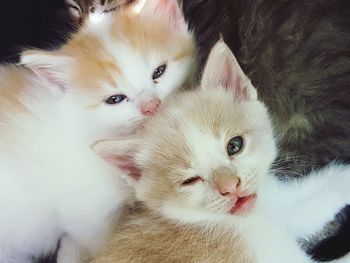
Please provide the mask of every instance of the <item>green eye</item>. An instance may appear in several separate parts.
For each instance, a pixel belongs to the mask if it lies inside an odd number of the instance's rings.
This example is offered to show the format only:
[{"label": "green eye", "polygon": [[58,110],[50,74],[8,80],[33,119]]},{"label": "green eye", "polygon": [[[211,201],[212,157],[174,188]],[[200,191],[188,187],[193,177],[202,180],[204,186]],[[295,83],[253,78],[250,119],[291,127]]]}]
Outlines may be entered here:
[{"label": "green eye", "polygon": [[237,136],[232,138],[231,138],[227,146],[227,152],[229,156],[231,156],[237,153],[242,149],[243,145],[243,138],[241,136]]}]

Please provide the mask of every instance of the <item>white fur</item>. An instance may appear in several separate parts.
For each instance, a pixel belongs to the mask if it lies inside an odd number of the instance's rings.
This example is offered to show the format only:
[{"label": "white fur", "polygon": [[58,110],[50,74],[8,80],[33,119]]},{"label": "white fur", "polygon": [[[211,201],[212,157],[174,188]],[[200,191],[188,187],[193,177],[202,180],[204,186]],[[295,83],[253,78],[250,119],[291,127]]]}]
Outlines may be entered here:
[{"label": "white fur", "polygon": [[[272,226],[266,231],[282,230],[284,237],[277,238],[271,233],[266,233],[264,243],[276,242],[277,254],[281,253],[281,256],[292,259],[292,256],[286,256],[283,247],[290,252],[295,247],[295,252],[300,249],[296,245],[295,239],[302,237],[305,238],[322,230],[325,224],[331,221],[338,212],[346,205],[350,203],[350,195],[349,191],[350,183],[350,165],[337,165],[333,164],[317,172],[314,172],[302,179],[295,180],[294,182],[283,182],[277,181],[273,175],[269,175],[264,181],[258,194],[259,198],[257,204],[256,213],[261,213]],[[252,223],[262,229],[261,221]],[[339,262],[350,262],[345,259],[339,259]],[[257,248],[263,249],[262,243],[257,245]],[[252,231],[254,240],[256,237],[255,232]],[[290,244],[287,246],[287,240]],[[247,226],[243,226],[248,230]],[[307,260],[304,262],[311,262]]]},{"label": "white fur", "polygon": [[[267,175],[258,189],[258,199],[255,209],[251,214],[244,216],[234,216],[227,213],[228,207],[225,201],[221,203],[223,210],[214,212],[207,209],[203,204],[216,191],[210,184],[204,182],[188,187],[185,191],[190,191],[184,203],[178,200],[164,201],[160,209],[161,213],[168,218],[184,223],[209,225],[222,223],[225,227],[230,226],[241,234],[249,249],[253,251],[259,263],[281,262],[286,263],[308,263],[313,262],[299,247],[296,240],[301,237],[305,238],[321,230],[345,205],[350,203],[350,165],[339,165],[332,165],[318,172],[314,172],[305,178],[289,182],[280,182],[271,175]],[[187,143],[192,146],[193,152],[199,163],[191,166],[201,168],[194,171],[189,168],[188,175],[199,174],[210,182],[210,178],[205,171],[210,171],[219,166],[227,165],[223,144],[219,139],[204,133],[193,125],[187,133]],[[343,258],[338,262],[349,262]]]},{"label": "white fur", "polygon": [[68,237],[67,236],[63,236],[60,241],[60,250],[57,256],[57,262],[72,263],[80,262],[82,257],[82,253],[81,248],[77,246],[76,242],[75,242]]},{"label": "white fur", "polygon": [[[145,117],[140,112],[139,107],[140,101],[131,101],[114,106],[102,105],[92,110],[86,110],[87,101],[92,98],[84,98],[71,87],[63,93],[55,86],[29,73],[28,82],[34,77],[34,83],[28,83],[28,93],[23,95],[22,101],[31,111],[31,115],[10,115],[5,122],[0,123],[0,127],[6,127],[15,138],[15,142],[0,141],[0,185],[4,188],[0,193],[0,205],[2,213],[0,220],[0,262],[10,262],[10,258],[23,253],[25,261],[29,255],[49,252],[55,249],[58,238],[65,233],[81,246],[95,248],[107,231],[109,217],[122,203],[125,196],[124,186],[111,176],[113,172],[88,148],[97,140],[131,132]],[[123,85],[118,92],[125,92],[130,97],[140,100],[153,95],[165,99],[184,79],[190,64],[169,64],[167,71],[157,88],[148,83],[152,72],[143,61],[136,51],[124,47],[127,57],[118,55],[125,72],[125,82],[117,81]],[[27,56],[23,62],[33,65],[37,57]],[[111,90],[110,95],[115,94],[115,87],[105,87]],[[21,262],[16,257],[15,262]],[[60,70],[55,72],[61,74]]]},{"label": "white fur", "polygon": [[264,187],[264,194],[266,199],[265,203],[270,207],[276,211],[276,217],[283,221],[288,228],[288,232],[292,234],[295,238],[310,236],[317,233],[323,229],[324,225],[332,220],[337,212],[339,212],[345,205],[350,204],[350,196],[349,192],[350,182],[350,165],[332,164],[322,170],[313,172],[304,178],[286,182],[274,182],[270,185]]},{"label": "white fur", "polygon": [[[93,36],[103,41],[108,58],[116,64],[122,72],[109,72],[117,87],[102,80],[94,91],[85,92],[82,81],[74,81],[76,65],[80,62],[75,60],[74,54],[65,54],[64,48],[58,51],[46,52],[37,50],[26,52],[22,55],[19,75],[23,74],[26,79],[26,86],[23,93],[17,95],[26,109],[22,112],[0,112],[0,197],[0,263],[30,263],[30,257],[53,251],[59,238],[63,237],[63,250],[58,259],[64,263],[77,262],[80,247],[94,252],[102,243],[114,218],[117,218],[119,209],[130,191],[121,180],[115,170],[93,152],[89,147],[98,140],[116,137],[133,132],[146,117],[140,112],[140,106],[151,98],[156,97],[163,100],[172,92],[181,85],[187,76],[192,62],[190,57],[173,60],[164,51],[151,47],[144,53],[124,43],[123,39],[117,40],[110,37],[111,27],[118,26],[112,24],[112,13],[101,17],[100,21],[89,21],[82,31],[82,35]],[[125,94],[128,99],[116,105],[108,105],[104,102],[110,95]],[[156,84],[152,80],[152,74],[156,68],[167,61],[167,68]],[[175,17],[172,26],[181,25],[185,29],[185,23],[181,17]],[[0,82],[5,83],[7,67],[0,70]],[[186,26],[186,32],[180,32],[187,36],[186,41],[192,41]],[[174,11],[176,1],[172,1],[169,11]],[[162,17],[167,17],[166,11]]]},{"label": "white fur", "polygon": [[[132,133],[146,117],[140,112],[141,105],[152,98],[164,99],[185,81],[193,59],[189,57],[172,61],[164,51],[151,47],[146,51],[142,52],[124,43],[124,39],[112,39],[109,34],[113,25],[112,13],[101,17],[101,21],[89,21],[80,36],[94,36],[102,41],[108,58],[115,63],[122,72],[110,72],[110,76],[115,82],[116,86],[101,79],[98,87],[89,91],[80,85],[84,85],[84,81],[75,81],[78,60],[70,53],[66,54],[64,49],[50,52],[36,50],[25,52],[22,56],[19,77],[23,75],[26,82],[24,92],[17,95],[26,109],[17,113],[16,111],[0,112],[0,132],[2,137],[0,143],[0,263],[30,263],[30,257],[53,251],[56,247],[58,239],[64,235],[62,247],[64,248],[58,259],[64,263],[76,262],[81,247],[93,252],[100,246],[108,232],[109,227],[129,193],[129,189],[121,180],[116,171],[90,149],[95,142],[102,139],[119,137],[121,135]],[[128,99],[116,105],[105,104],[105,100],[110,96],[121,94],[126,95]],[[152,74],[156,68],[167,61],[167,68],[156,84],[152,80]],[[0,70],[0,82],[7,83],[7,68],[3,66]],[[191,36],[186,28],[186,41],[191,42]],[[185,24],[179,16],[174,23]],[[171,8],[179,8],[176,4]]]},{"label": "white fur", "polygon": [[[28,80],[28,94],[18,94],[29,111],[21,114],[9,113],[4,120],[0,120],[0,127],[5,137],[0,142],[0,206],[1,210],[0,225],[0,263],[12,262],[10,258],[16,258],[15,262],[30,262],[30,256],[50,252],[56,248],[57,242],[61,235],[65,234],[81,247],[93,251],[99,247],[107,234],[109,227],[128,194],[128,189],[123,182],[118,179],[115,170],[106,163],[89,148],[91,136],[88,131],[89,127],[79,118],[80,114],[75,104],[64,98],[59,99],[51,94],[38,80],[33,81],[29,75]],[[7,135],[11,136],[11,141],[6,140]]]}]

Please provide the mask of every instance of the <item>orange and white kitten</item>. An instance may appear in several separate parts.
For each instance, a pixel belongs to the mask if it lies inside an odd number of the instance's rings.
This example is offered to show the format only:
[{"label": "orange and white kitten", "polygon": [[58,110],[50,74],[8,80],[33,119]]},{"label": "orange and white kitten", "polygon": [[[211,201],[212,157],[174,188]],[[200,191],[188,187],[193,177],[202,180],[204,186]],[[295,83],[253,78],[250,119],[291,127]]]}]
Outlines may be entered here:
[{"label": "orange and white kitten", "polygon": [[161,103],[172,91],[181,86],[188,76],[193,63],[194,49],[194,42],[180,11],[176,0],[148,0],[140,11],[136,13],[134,6],[122,8],[119,12],[99,13],[93,13],[80,32],[61,49],[49,52],[34,50],[25,52],[22,57],[22,65],[34,72],[33,76],[39,79],[55,92],[64,94],[65,100],[71,100],[72,113],[78,111],[89,125],[89,133],[99,139],[106,137],[128,133],[135,128],[140,121],[156,112]]},{"label": "orange and white kitten", "polygon": [[[96,144],[95,149],[106,155],[125,158],[134,152],[136,165],[143,171],[139,181],[135,183],[136,197],[144,207],[145,211],[136,211],[129,217],[129,221],[120,226],[103,253],[92,262],[96,263],[117,262],[140,263],[144,262],[241,263],[309,263],[313,262],[297,244],[297,237],[306,237],[320,230],[346,203],[350,203],[350,166],[334,165],[314,173],[302,180],[280,182],[268,171],[276,155],[276,149],[270,120],[265,106],[258,100],[256,91],[249,80],[243,73],[235,58],[227,46],[221,41],[213,48],[204,71],[200,89],[175,96],[157,115],[146,121],[144,130],[135,138],[122,141],[104,141]],[[349,262],[349,257],[341,260],[336,262]]]},{"label": "orange and white kitten", "polygon": [[[0,263],[19,263],[30,262],[32,257],[55,250],[58,239],[63,235],[68,243],[94,251],[103,241],[109,230],[110,223],[128,194],[128,187],[115,176],[115,171],[90,149],[95,140],[115,137],[132,132],[142,120],[157,112],[161,101],[184,82],[191,68],[194,44],[175,0],[149,0],[138,14],[128,8],[115,13],[94,15],[81,31],[59,50],[53,51],[34,50],[25,52],[18,67],[0,66]],[[58,262],[76,262],[74,253],[61,251]]]}]

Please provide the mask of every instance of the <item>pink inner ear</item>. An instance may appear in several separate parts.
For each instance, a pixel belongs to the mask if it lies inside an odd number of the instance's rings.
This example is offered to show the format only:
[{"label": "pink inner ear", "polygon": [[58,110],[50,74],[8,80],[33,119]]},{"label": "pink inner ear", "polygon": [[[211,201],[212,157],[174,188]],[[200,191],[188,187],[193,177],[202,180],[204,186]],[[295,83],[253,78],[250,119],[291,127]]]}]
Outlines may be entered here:
[{"label": "pink inner ear", "polygon": [[53,88],[58,89],[64,92],[67,88],[64,82],[59,79],[59,77],[57,77],[50,67],[46,67],[41,65],[32,65],[30,67],[35,74],[46,83],[47,83],[50,88]]},{"label": "pink inner ear", "polygon": [[161,19],[167,21],[170,27],[177,30],[182,30],[182,28],[186,25],[182,17],[182,14],[179,5],[178,6],[177,0],[147,0],[143,10],[140,12],[149,17],[153,19],[158,16]]},{"label": "pink inner ear", "polygon": [[119,156],[115,156],[111,155],[112,156],[108,156],[104,157],[105,160],[113,166],[118,168],[128,173],[133,179],[138,180],[140,180],[139,179],[141,175],[141,171],[137,166],[134,161],[132,157],[128,155]]},{"label": "pink inner ear", "polygon": [[67,90],[63,82],[61,82],[52,74],[42,69],[38,69],[39,73],[40,71],[40,76],[46,80],[46,81],[55,86],[59,88],[63,91]]},{"label": "pink inner ear", "polygon": [[235,72],[231,61],[229,60],[231,59],[226,59],[222,66],[220,73],[220,80],[221,85],[227,89],[234,89],[239,88],[240,83],[241,79],[239,77]]},{"label": "pink inner ear", "polygon": [[176,0],[160,0],[157,9],[158,12],[164,12],[164,10],[167,10],[168,15],[170,18],[170,20],[177,21],[180,19],[181,19],[181,14]]},{"label": "pink inner ear", "polygon": [[236,97],[244,99],[248,98],[247,90],[245,86],[244,85],[244,74],[238,64],[238,62],[231,58],[228,58],[223,64],[221,68],[219,80],[222,86],[228,90],[233,90],[235,93]]}]

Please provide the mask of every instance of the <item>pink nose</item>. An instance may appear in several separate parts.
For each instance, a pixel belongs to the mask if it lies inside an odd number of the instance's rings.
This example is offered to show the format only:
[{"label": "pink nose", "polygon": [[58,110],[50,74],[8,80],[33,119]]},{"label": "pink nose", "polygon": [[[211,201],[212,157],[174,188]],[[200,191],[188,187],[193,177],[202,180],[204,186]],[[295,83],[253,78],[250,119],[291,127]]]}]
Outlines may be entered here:
[{"label": "pink nose", "polygon": [[154,99],[153,99],[147,102],[141,106],[141,111],[143,115],[149,116],[153,115],[158,112],[160,104],[161,104],[161,100],[158,98]]},{"label": "pink nose", "polygon": [[235,196],[238,194],[240,183],[240,178],[233,173],[230,169],[226,168],[220,168],[213,171],[213,178],[214,184],[221,195],[226,196]]}]

